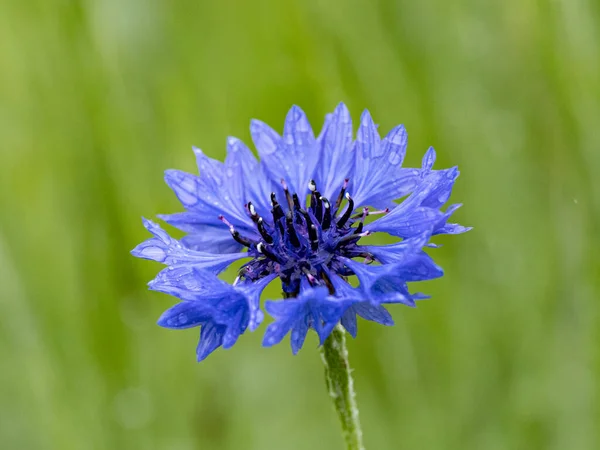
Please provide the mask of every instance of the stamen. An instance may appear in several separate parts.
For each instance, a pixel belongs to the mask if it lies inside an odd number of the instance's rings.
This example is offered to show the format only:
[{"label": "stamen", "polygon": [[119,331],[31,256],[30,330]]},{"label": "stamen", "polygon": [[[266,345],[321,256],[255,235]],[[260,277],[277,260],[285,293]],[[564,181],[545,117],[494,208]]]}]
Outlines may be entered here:
[{"label": "stamen", "polygon": [[348,253],[352,256],[350,257],[360,257],[374,261],[376,260],[374,256],[370,253],[360,251],[362,252],[354,252]]},{"label": "stamen", "polygon": [[247,207],[250,216],[254,222],[257,222],[259,218],[259,216],[255,209],[254,205],[250,202],[248,202]]},{"label": "stamen", "polygon": [[273,207],[273,209],[271,210],[273,218],[274,223],[279,229],[281,234],[283,235],[284,230],[282,225],[279,220],[283,217],[284,217],[284,213],[282,208],[279,204],[276,199],[276,195],[273,191],[271,194],[271,200]]},{"label": "stamen", "polygon": [[310,203],[314,203],[314,212],[315,216],[320,223],[323,219],[323,203],[320,195],[317,196],[318,192],[319,191],[315,191],[314,195],[313,193],[314,202],[312,202],[312,198]]},{"label": "stamen", "polygon": [[302,270],[306,276],[310,284],[314,286],[317,281],[317,280],[310,272],[308,268],[304,267],[303,266]]},{"label": "stamen", "polygon": [[389,208],[385,208],[387,209],[374,211],[369,211],[368,215],[376,215],[389,213],[390,209]]},{"label": "stamen", "polygon": [[233,228],[233,226],[223,215],[219,215],[218,218],[221,221],[226,225],[231,228]]},{"label": "stamen", "polygon": [[304,214],[305,213],[301,208],[301,207],[298,196],[295,192],[292,197],[293,201],[296,220],[296,223],[300,224],[301,222],[300,214]]},{"label": "stamen", "polygon": [[315,252],[318,248],[318,239],[317,228],[313,223],[311,218],[307,211],[300,209],[299,212],[304,218],[306,223],[306,227],[308,231],[310,244],[311,244],[311,249]]},{"label": "stamen", "polygon": [[[389,213],[390,209],[389,208],[385,208],[387,209],[374,211],[369,211],[368,214],[369,216],[373,215],[377,215]],[[357,219],[361,217],[362,215],[362,213],[360,213],[353,216],[352,215],[352,219]]]},{"label": "stamen", "polygon": [[319,200],[323,203],[324,207],[324,212],[322,222],[322,226],[323,230],[326,230],[330,228],[332,216],[331,218],[331,206],[328,200],[324,197],[320,197],[321,198]]},{"label": "stamen", "polygon": [[311,245],[311,250],[313,251],[317,251],[318,249],[319,244],[317,231],[317,227],[313,224],[311,224],[308,229],[310,245]]},{"label": "stamen", "polygon": [[293,210],[293,200],[289,191],[288,188],[287,184],[284,179],[281,179],[281,184],[284,190],[289,209],[289,210]]},{"label": "stamen", "polygon": [[335,293],[335,289],[328,274],[326,270],[320,270],[320,275],[322,279],[327,287],[330,295],[334,295]]},{"label": "stamen", "polygon": [[257,251],[273,261],[279,263],[281,262],[275,253],[272,252],[266,245],[261,242],[259,242],[256,247]]},{"label": "stamen", "polygon": [[298,238],[298,236],[294,227],[293,220],[292,212],[290,210],[286,215],[286,221],[289,240],[294,247],[300,247],[300,242]]},{"label": "stamen", "polygon": [[251,247],[253,244],[253,242],[246,238],[240,235],[240,234],[230,222],[222,215],[220,215],[219,218],[222,222],[228,226],[231,234],[234,240],[242,245],[246,246],[247,247]]},{"label": "stamen", "polygon": [[342,201],[347,187],[349,182],[349,180],[347,177],[344,181],[334,207],[337,210],[341,204]]},{"label": "stamen", "polygon": [[292,197],[293,199],[294,208],[297,210],[299,210],[301,209],[301,205],[300,205],[298,196],[295,192]]},{"label": "stamen", "polygon": [[316,189],[316,184],[314,180],[309,181],[309,188],[312,192],[311,196],[311,200],[310,207],[315,215],[315,216],[320,223],[322,219],[322,206],[321,197],[320,193]]},{"label": "stamen", "polygon": [[240,235],[240,233],[232,227],[230,227],[230,231],[234,240],[238,242],[238,243],[247,247],[251,247],[253,243],[248,239]]},{"label": "stamen", "polygon": [[342,217],[338,220],[337,225],[338,229],[344,226],[350,217],[354,209],[354,202],[349,193],[346,193],[345,196],[348,201],[348,206],[345,212]]},{"label": "stamen", "polygon": [[306,221],[307,229],[311,227],[313,223],[307,211],[300,209],[299,211],[302,215]]},{"label": "stamen", "polygon": [[259,217],[257,221],[257,227],[260,233],[263,238],[268,244],[272,244],[273,243],[273,239],[269,233],[267,231],[264,225],[264,221],[262,217]]},{"label": "stamen", "polygon": [[355,234],[350,234],[343,237],[338,241],[338,245],[341,243],[349,241],[355,239],[359,239],[363,237],[365,237],[371,234],[371,231],[366,231],[361,233]]},{"label": "stamen", "polygon": [[354,233],[356,234],[360,234],[362,231],[364,226],[364,222],[365,218],[369,215],[369,211],[367,207],[366,207],[364,208],[363,209],[363,213],[361,217],[360,222]]}]

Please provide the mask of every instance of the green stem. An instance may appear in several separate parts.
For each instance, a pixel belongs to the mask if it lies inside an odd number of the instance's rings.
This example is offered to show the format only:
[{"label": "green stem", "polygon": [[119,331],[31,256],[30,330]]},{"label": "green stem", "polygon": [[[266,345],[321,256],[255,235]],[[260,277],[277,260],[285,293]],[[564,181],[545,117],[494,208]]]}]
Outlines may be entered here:
[{"label": "green stem", "polygon": [[339,324],[325,342],[321,349],[321,354],[325,367],[325,376],[327,387],[341,422],[343,434],[347,445],[347,450],[364,450],[362,442],[362,433],[359,420],[359,412],[356,404],[355,395],[348,358],[345,337],[345,331]]}]

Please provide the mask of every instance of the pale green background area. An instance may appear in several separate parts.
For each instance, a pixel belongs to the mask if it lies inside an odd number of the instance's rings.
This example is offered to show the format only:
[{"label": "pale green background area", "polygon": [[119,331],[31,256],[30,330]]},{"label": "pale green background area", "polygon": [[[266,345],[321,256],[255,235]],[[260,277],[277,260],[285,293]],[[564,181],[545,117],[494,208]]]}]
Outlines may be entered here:
[{"label": "pale green background area", "polygon": [[168,331],[154,325],[157,318],[175,299],[145,290],[160,265],[131,258],[128,251],[147,236],[139,218],[182,209],[162,179],[163,169],[196,170],[191,145],[222,159],[228,134],[249,142],[248,120],[259,117],[280,131],[286,111],[294,102],[304,108],[316,129],[340,100],[346,102],[356,119],[368,107],[384,132],[404,122],[410,135],[407,164],[415,166],[430,144],[438,150],[437,168],[458,164],[462,172],[451,200],[466,205],[455,214],[458,221],[476,228],[466,235],[435,239],[444,246],[430,252],[446,270],[446,277],[418,287],[434,296],[416,309],[393,306],[394,328],[360,322],[358,339],[349,343],[367,449],[477,450],[534,449],[583,450],[600,448],[600,307],[600,181],[600,4],[592,0],[520,1],[329,1],[175,2],[164,0],[0,1],[0,448],[9,450],[164,449],[342,449],[337,420],[326,394],[322,366],[313,334],[297,357],[292,356],[287,342],[272,349],[261,348],[262,330],[244,335],[232,350],[216,352],[200,365],[195,363],[196,330]]}]

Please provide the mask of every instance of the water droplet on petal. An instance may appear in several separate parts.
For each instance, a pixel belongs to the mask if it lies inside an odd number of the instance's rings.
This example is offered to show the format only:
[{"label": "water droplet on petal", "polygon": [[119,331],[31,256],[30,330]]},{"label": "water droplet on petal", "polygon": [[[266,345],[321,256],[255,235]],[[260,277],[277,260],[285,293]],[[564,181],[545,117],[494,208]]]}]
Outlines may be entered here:
[{"label": "water droplet on petal", "polygon": [[141,252],[141,255],[156,261],[163,262],[166,257],[166,252],[162,248],[154,246],[144,248]]},{"label": "water droplet on petal", "polygon": [[396,152],[393,152],[388,155],[388,161],[391,165],[395,165],[394,166],[399,164],[401,160],[401,156],[400,154]]}]

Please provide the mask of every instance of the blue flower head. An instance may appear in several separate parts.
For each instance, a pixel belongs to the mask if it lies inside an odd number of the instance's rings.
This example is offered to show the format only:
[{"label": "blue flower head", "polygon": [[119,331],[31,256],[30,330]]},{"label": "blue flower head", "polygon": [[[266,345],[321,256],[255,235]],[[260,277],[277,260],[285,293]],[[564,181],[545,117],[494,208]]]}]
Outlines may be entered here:
[{"label": "blue flower head", "polygon": [[[181,301],[164,313],[157,323],[168,328],[201,327],[197,356],[199,361],[219,347],[230,348],[246,330],[254,331],[263,319],[260,301],[262,290],[277,277],[282,285],[283,299],[265,302],[265,310],[276,320],[267,327],[262,345],[271,347],[290,333],[293,353],[299,352],[310,328],[315,329],[322,344],[336,325],[340,324],[354,337],[357,332],[357,316],[386,325],[394,323],[384,305],[394,303],[415,306],[415,301],[427,297],[409,292],[408,283],[440,277],[444,273],[424,250],[433,235],[462,233],[470,229],[447,221],[459,205],[453,205],[442,211],[458,175],[457,168],[434,170],[435,152],[432,147],[425,153],[421,168],[402,168],[408,137],[403,126],[394,127],[382,140],[368,111],[363,112],[354,141],[350,113],[341,103],[326,119],[321,132],[316,138],[303,110],[295,106],[288,113],[281,136],[262,121],[251,121],[251,133],[261,161],[238,139],[228,137],[225,163],[212,159],[194,147],[200,176],[174,170],[166,170],[165,179],[185,208],[184,212],[159,217],[187,234],[179,242],[154,223],[144,218],[144,225],[153,236],[132,250],[134,256],[159,261],[167,266],[150,284],[150,288],[175,296]],[[374,233],[386,233],[401,239],[398,243],[382,246],[360,245],[361,238]],[[216,276],[235,261],[246,260],[232,286]],[[347,281],[355,275],[359,287],[354,287]],[[367,216],[375,216],[375,220],[366,223]]]}]

